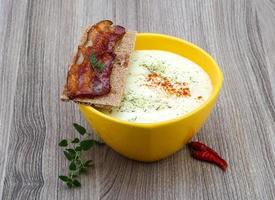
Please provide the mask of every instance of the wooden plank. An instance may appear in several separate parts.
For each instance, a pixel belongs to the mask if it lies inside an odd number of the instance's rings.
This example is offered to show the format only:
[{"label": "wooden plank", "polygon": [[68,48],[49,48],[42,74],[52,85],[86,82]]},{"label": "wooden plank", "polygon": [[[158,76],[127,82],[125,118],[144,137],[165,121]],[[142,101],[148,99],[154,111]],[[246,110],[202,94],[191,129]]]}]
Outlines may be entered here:
[{"label": "wooden plank", "polygon": [[6,171],[6,166],[8,158],[8,154],[9,136],[12,126],[13,128],[12,119],[14,111],[15,94],[17,79],[17,74],[20,64],[20,58],[21,51],[23,44],[22,37],[23,39],[23,26],[25,21],[26,11],[26,5],[25,1],[20,1],[16,7],[14,5],[12,1],[0,1],[0,67],[0,88],[1,92],[0,99],[0,152],[0,196],[2,196],[3,191],[4,179]]},{"label": "wooden plank", "polygon": [[[275,42],[273,35],[275,31],[275,6],[271,1],[263,0],[218,1],[214,0],[203,2],[197,0],[193,1],[167,0],[159,1],[155,0],[149,1],[126,0],[116,1],[106,0],[102,1],[70,0],[28,1],[0,0],[0,85],[0,154],[0,196],[4,199],[275,199],[275,108],[275,60],[274,56]],[[57,179],[58,175],[66,172],[67,163],[57,145],[60,138],[77,136],[71,125],[75,121],[88,127],[75,105],[58,101],[66,73],[66,66],[69,62],[82,30],[86,25],[105,18],[111,19],[117,23],[142,32],[159,32],[184,38],[206,49],[218,62],[224,73],[224,86],[217,104],[209,119],[198,135],[194,138],[204,141],[223,155],[229,162],[229,168],[226,174],[214,166],[193,160],[185,148],[165,160],[149,164],[132,161],[122,157],[107,147],[96,147],[87,157],[94,159],[96,164],[89,174],[81,177],[82,189],[69,190]]]}]

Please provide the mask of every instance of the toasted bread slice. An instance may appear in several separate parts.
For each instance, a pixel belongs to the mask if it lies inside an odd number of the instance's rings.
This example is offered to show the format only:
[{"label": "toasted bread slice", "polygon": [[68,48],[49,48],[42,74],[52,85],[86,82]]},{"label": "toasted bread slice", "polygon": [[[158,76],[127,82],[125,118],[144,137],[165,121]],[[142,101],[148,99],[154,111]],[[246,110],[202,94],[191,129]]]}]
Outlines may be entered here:
[{"label": "toasted bread slice", "polygon": [[[111,85],[111,89],[110,93],[106,94],[106,95],[93,98],[76,98],[71,101],[73,101],[80,104],[84,104],[94,106],[107,108],[119,106],[121,102],[124,90],[124,86],[128,70],[128,66],[130,58],[130,56],[134,49],[136,36],[136,32],[131,31],[127,31],[120,42],[116,46],[114,50],[116,57],[114,61],[111,75],[110,80]],[[81,38],[77,51],[73,57],[71,65],[69,67],[74,64],[79,64],[82,62],[83,58],[81,54],[80,49],[82,47],[92,46],[92,42],[93,32],[94,26],[88,26],[85,31]],[[67,94],[67,88],[65,84],[62,96],[61,95],[61,100],[66,101],[70,100]],[[104,23],[112,23],[111,21],[105,20]]]}]

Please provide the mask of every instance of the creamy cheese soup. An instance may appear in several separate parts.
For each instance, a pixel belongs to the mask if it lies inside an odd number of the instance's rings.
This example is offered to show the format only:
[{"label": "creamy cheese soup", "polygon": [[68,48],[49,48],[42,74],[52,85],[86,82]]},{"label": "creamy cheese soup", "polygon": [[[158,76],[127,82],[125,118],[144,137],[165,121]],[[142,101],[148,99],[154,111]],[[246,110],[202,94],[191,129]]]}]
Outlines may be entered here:
[{"label": "creamy cheese soup", "polygon": [[131,57],[131,61],[129,65],[129,74],[126,81],[125,86],[124,96],[120,107],[114,108],[110,111],[102,111],[106,114],[119,119],[136,122],[147,123],[158,122],[184,115],[192,111],[198,107],[208,99],[212,91],[212,86],[211,81],[208,75],[203,69],[193,62],[183,57],[176,54],[164,51],[154,50],[140,50],[134,52]]}]

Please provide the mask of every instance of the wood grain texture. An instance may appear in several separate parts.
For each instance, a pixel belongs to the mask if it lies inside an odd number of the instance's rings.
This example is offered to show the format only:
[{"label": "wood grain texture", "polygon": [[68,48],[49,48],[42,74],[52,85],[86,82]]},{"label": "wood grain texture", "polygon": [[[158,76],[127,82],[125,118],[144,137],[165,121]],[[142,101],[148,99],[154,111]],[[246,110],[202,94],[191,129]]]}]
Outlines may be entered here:
[{"label": "wood grain texture", "polygon": [[[275,2],[271,0],[211,0],[207,1],[131,0],[110,1],[66,0],[20,0],[0,0],[0,145],[0,198],[7,199],[141,199],[275,199],[275,36]],[[193,160],[185,148],[165,160],[149,164],[132,161],[122,157],[107,147],[97,147],[87,156],[95,160],[96,165],[87,176],[81,176],[82,189],[69,190],[56,178],[66,170],[67,164],[57,145],[60,138],[76,136],[71,126],[72,122],[78,122],[88,127],[75,105],[60,102],[59,97],[61,93],[68,64],[82,30],[86,25],[106,18],[110,19],[117,23],[141,32],[158,32],[172,35],[186,39],[205,49],[216,59],[223,71],[225,80],[219,100],[208,121],[195,138],[204,141],[222,154],[229,163],[229,168],[226,174],[214,166]]]}]

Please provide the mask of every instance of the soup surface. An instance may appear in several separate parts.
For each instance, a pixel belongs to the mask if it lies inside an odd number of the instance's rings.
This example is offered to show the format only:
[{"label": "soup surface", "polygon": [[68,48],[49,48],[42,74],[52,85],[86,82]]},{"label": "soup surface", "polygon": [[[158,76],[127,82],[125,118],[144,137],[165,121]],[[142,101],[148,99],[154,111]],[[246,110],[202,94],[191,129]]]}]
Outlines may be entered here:
[{"label": "soup surface", "polygon": [[212,86],[211,81],[208,75],[203,69],[193,62],[183,57],[173,53],[157,50],[138,50],[133,53],[131,57],[131,61],[129,65],[129,74],[126,81],[125,86],[124,96],[120,107],[114,108],[110,111],[103,110],[104,113],[113,117],[128,121],[148,123],[164,121],[170,119],[183,115],[192,111],[198,107],[208,99],[212,91]]}]

